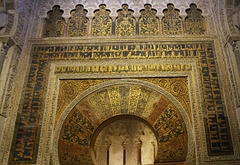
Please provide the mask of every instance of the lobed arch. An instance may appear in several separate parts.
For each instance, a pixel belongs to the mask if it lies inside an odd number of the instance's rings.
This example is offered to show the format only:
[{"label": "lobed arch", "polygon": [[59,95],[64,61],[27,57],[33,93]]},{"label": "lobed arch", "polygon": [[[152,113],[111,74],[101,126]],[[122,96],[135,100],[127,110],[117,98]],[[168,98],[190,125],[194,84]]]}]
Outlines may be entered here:
[{"label": "lobed arch", "polygon": [[[185,163],[187,164],[191,164],[194,151],[194,144],[192,128],[189,117],[180,103],[169,93],[162,88],[158,86],[151,83],[140,80],[128,79],[130,80],[123,79],[121,80],[111,80],[97,85],[87,90],[81,94],[76,97],[69,105],[65,110],[61,116],[56,126],[55,132],[53,140],[53,160],[52,158],[54,164],[60,164],[59,157],[59,149],[63,147],[59,145],[61,144],[60,139],[64,133],[62,127],[67,125],[66,123],[72,114],[76,112],[76,107],[78,107],[81,102],[88,97],[94,94],[97,92],[110,87],[115,86],[115,87],[120,85],[122,86],[126,85],[126,86],[130,85],[139,86],[143,87],[148,90],[152,90],[170,101],[170,104],[177,108],[177,112],[181,119],[186,130],[187,142],[186,141],[187,147]],[[92,130],[93,134],[88,137],[88,142],[86,142],[88,149],[86,149],[88,152],[88,157],[95,157],[91,149],[95,139],[100,130],[104,127],[105,123],[111,122],[111,120],[117,116],[121,118],[123,117],[130,116],[134,118],[139,118],[148,125],[151,129],[155,129],[155,134],[158,138],[160,137],[159,133],[161,132],[156,131],[156,126],[147,117],[137,113],[131,112],[132,113],[126,112],[128,113],[113,114],[104,117],[97,122],[93,122],[93,118],[91,122],[90,122],[93,126]],[[160,161],[158,155],[155,160]]]},{"label": "lobed arch", "polygon": [[[117,16],[117,10],[121,8],[122,4],[128,4],[130,8],[134,10],[134,14],[132,14],[136,17],[140,16],[140,11],[146,3],[149,4],[158,11],[157,14],[159,16],[163,16],[163,12],[162,12],[170,2],[168,0],[160,1],[152,0],[144,1],[146,0],[136,1],[129,1],[131,0],[124,1],[118,0],[120,1],[111,1],[107,0],[95,1],[90,1],[85,0],[81,1],[81,3],[88,12],[87,17],[94,17],[93,11],[97,9],[100,4],[106,4],[107,8],[111,10],[111,12],[110,16]],[[39,6],[39,10],[37,12],[37,16],[41,18],[46,18],[47,16],[47,12],[52,9],[50,8],[55,5],[60,5],[63,10],[65,11],[63,17],[65,18],[70,17],[70,11],[75,8],[75,6],[80,2],[75,0],[68,1],[52,0],[50,1],[40,1],[38,5]],[[182,0],[180,1],[171,1],[175,6],[176,8],[180,9],[180,15],[186,15],[184,11],[185,11],[186,7],[187,9],[191,3],[195,3],[198,7],[202,9],[203,13],[203,15],[208,15],[209,13],[209,1],[205,0],[204,1],[198,0]]]},{"label": "lobed arch", "polygon": [[[106,156],[106,151],[113,145],[108,143],[119,143],[112,138],[115,134],[115,138],[118,133],[123,140],[122,146],[118,146],[117,151],[121,153],[122,152],[125,154],[119,156],[123,156],[124,161],[123,165],[127,163],[132,165],[133,164],[140,163],[146,164],[146,162],[151,163],[152,155],[155,159],[158,151],[158,143],[156,142],[157,136],[156,132],[155,132],[153,127],[145,120],[140,117],[134,115],[130,115],[124,114],[126,115],[118,115],[105,120],[102,124],[98,126],[93,135],[91,139],[90,147],[91,149],[91,156],[95,164],[105,164],[106,160],[102,159],[102,157]],[[145,146],[139,157],[137,145]],[[115,161],[118,157],[115,157],[116,159],[112,158],[112,162],[109,162],[109,164],[113,163],[118,164],[122,164],[121,161],[117,162]],[[145,153],[146,145],[148,148],[148,154],[142,154]],[[103,144],[109,145],[109,148],[104,146]],[[108,159],[113,155],[109,154]],[[114,147],[116,152],[116,144]],[[120,148],[123,147],[124,151]],[[102,151],[104,152],[99,152],[99,150]],[[121,143],[122,141],[119,139]],[[144,137],[146,138],[141,138]]]},{"label": "lobed arch", "polygon": [[[68,36],[75,37],[84,36],[88,36],[92,33],[93,36],[134,36],[139,34],[142,35],[159,35],[160,33],[159,22],[162,27],[162,33],[165,35],[180,35],[185,33],[192,35],[199,35],[206,34],[206,24],[202,15],[202,10],[198,9],[195,3],[190,4],[190,8],[186,9],[187,16],[184,20],[179,14],[180,10],[175,8],[173,4],[169,3],[166,9],[163,10],[164,15],[161,22],[156,14],[157,10],[153,8],[151,4],[145,4],[143,9],[140,10],[141,16],[134,16],[134,10],[129,8],[128,4],[124,3],[122,6],[122,9],[117,10],[118,16],[114,19],[110,16],[111,10],[106,9],[106,4],[100,4],[99,9],[94,11],[95,16],[91,22],[91,18],[86,17],[88,10],[84,8],[84,4],[76,5],[76,10],[75,15],[71,10],[71,17],[65,19],[63,16],[64,12],[59,5],[53,6],[52,10],[48,11],[47,15],[48,15],[44,22],[42,32],[42,37],[63,37],[67,35],[64,33],[66,25],[68,28]],[[186,30],[183,29],[184,22],[186,26]],[[198,26],[194,25],[198,23]]]}]

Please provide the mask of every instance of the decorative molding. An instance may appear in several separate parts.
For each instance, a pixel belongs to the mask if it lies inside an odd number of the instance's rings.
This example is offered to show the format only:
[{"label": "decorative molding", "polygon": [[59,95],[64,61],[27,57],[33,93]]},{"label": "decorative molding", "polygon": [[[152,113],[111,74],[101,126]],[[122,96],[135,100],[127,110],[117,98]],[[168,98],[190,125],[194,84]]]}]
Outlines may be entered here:
[{"label": "decorative molding", "polygon": [[19,69],[22,63],[21,53],[21,49],[18,48],[20,47],[15,46],[10,49],[14,48],[13,49],[13,53],[12,56],[16,58],[12,58],[10,65],[10,68],[8,72],[7,79],[5,82],[3,93],[4,93],[2,100],[1,98],[0,106],[2,115],[7,117],[5,124],[5,127],[3,128],[2,139],[4,139],[0,141],[0,158],[2,162],[6,162],[2,164],[7,164],[10,151],[12,138],[13,138],[15,121],[17,114],[17,109],[18,105],[14,104],[16,100],[19,104],[20,97],[21,95],[17,97],[15,94],[19,90],[17,87],[16,82],[18,82],[20,73]]}]

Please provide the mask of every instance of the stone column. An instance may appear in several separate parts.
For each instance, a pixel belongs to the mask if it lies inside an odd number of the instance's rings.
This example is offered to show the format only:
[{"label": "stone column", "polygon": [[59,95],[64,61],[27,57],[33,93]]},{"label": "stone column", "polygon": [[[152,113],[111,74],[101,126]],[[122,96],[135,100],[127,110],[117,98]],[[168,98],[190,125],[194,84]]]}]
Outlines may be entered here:
[{"label": "stone column", "polygon": [[[238,70],[238,75],[240,78],[240,39],[237,41],[233,41],[232,44],[233,49],[235,56],[236,61]],[[238,105],[238,108],[236,109],[237,117],[239,126],[240,128],[240,105]],[[239,85],[240,83],[240,82],[238,83]]]},{"label": "stone column", "polygon": [[11,37],[0,37],[0,77],[3,69],[3,67],[4,61],[8,52],[9,48],[14,45],[15,45],[15,43],[12,39]]},{"label": "stone column", "polygon": [[[4,27],[5,29],[5,27],[7,24],[7,18],[8,16],[6,11],[0,11],[0,21],[1,19],[0,24],[0,32]],[[1,6],[0,5],[0,7],[1,7]]]},{"label": "stone column", "polygon": [[117,16],[111,16],[112,20],[112,36],[116,35],[115,34],[115,30],[116,20]]},{"label": "stone column", "polygon": [[64,32],[63,36],[66,37],[69,35],[67,34],[68,26],[69,18],[64,18],[65,22],[64,28]]},{"label": "stone column", "polygon": [[142,153],[142,149],[141,151],[142,143],[142,142],[139,138],[137,146],[137,165],[142,165],[142,155],[141,157]]},{"label": "stone column", "polygon": [[126,165],[126,143],[123,142],[122,144],[123,150],[123,165]]},{"label": "stone column", "polygon": [[232,41],[231,44],[232,45],[236,60],[236,64],[237,62],[239,77],[240,75],[240,39],[239,41],[235,40],[236,41]]},{"label": "stone column", "polygon": [[[10,47],[11,46],[13,45],[12,42],[8,42],[9,40],[9,38],[0,38],[0,100],[2,100],[3,94],[4,84],[6,79],[6,75],[2,74],[3,70],[3,65],[7,55],[8,51]],[[5,127],[5,123],[7,119],[7,118],[6,114],[2,113],[3,111],[2,105],[0,108],[0,139],[2,139],[4,127]]]},{"label": "stone column", "polygon": [[139,21],[140,15],[136,15],[138,16],[135,16],[136,26],[136,35],[139,35]]},{"label": "stone column", "polygon": [[236,110],[237,117],[239,126],[240,128],[240,108],[239,106]]},{"label": "stone column", "polygon": [[[237,66],[237,68],[235,67],[238,71],[238,75],[236,76],[238,76],[237,81],[239,81],[240,79],[239,80],[240,74],[240,35],[233,35],[229,37],[228,40],[228,41],[231,45],[232,46],[235,57],[236,62]],[[238,103],[236,110],[237,117],[239,126],[240,126],[240,106]],[[240,84],[240,82],[236,83],[239,84]]]},{"label": "stone column", "polygon": [[155,156],[156,152],[155,147],[156,146],[155,142],[152,141],[151,143],[153,146],[153,163],[155,160]]},{"label": "stone column", "polygon": [[9,48],[10,48],[10,45],[6,42],[1,42],[0,45],[0,75],[1,75],[4,62],[5,59]]},{"label": "stone column", "polygon": [[88,32],[88,36],[92,36],[92,27],[93,15],[92,17],[88,17],[89,21]]},{"label": "stone column", "polygon": [[106,149],[107,152],[106,155],[107,153],[107,157],[105,158],[107,158],[106,163],[107,161],[107,165],[110,165],[110,149],[111,143],[107,143],[106,146],[107,151]]}]

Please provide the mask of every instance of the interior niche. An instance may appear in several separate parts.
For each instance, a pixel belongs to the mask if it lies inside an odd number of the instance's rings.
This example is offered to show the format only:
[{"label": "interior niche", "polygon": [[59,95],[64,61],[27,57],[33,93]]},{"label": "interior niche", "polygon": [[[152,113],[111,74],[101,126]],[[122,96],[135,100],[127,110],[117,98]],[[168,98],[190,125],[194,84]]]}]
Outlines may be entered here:
[{"label": "interior niche", "polygon": [[94,153],[97,165],[104,165],[108,164],[113,165],[120,165],[120,164],[124,165],[153,164],[157,151],[157,142],[156,137],[152,130],[146,124],[139,120],[135,119],[120,119],[122,120],[117,120],[105,126],[98,135],[95,142],[94,147]]}]

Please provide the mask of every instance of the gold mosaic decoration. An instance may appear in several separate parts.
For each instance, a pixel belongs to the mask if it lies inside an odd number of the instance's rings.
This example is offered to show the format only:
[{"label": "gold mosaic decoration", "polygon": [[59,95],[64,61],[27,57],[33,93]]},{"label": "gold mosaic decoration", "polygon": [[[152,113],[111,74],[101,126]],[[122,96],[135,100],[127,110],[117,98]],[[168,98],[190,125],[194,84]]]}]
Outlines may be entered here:
[{"label": "gold mosaic decoration", "polygon": [[110,16],[109,17],[110,11],[111,10],[106,9],[106,5],[102,4],[101,3],[98,10],[94,11],[95,17],[93,18],[92,31],[92,35],[95,36],[108,36],[112,35],[112,20]]},{"label": "gold mosaic decoration", "polygon": [[[110,117],[118,115],[129,114],[138,116],[146,120],[154,129],[157,135],[158,143],[158,151],[156,161],[186,161],[188,139],[185,124],[180,113],[173,103],[157,91],[141,85],[126,84],[124,85],[112,85],[98,90],[90,94],[81,100],[73,109],[64,122],[59,139],[59,159],[62,164],[74,164],[78,163],[83,164],[91,164],[90,147],[90,140],[95,129],[97,129],[100,124]],[[188,95],[186,91],[172,90],[179,94],[183,92]],[[178,78],[170,80],[173,84],[178,79]],[[83,80],[71,80],[70,81],[80,82]]]},{"label": "gold mosaic decoration", "polygon": [[158,138],[158,150],[155,162],[172,162],[170,161],[179,162],[183,162],[186,160],[187,150],[188,150],[187,145],[188,139],[187,132],[182,118],[177,108],[170,103],[169,103],[164,110],[162,106],[166,102],[162,101],[155,104],[154,103],[154,108],[159,110],[160,111],[160,115],[154,125],[154,128],[157,134]]},{"label": "gold mosaic decoration", "polygon": [[[116,42],[87,44],[83,43],[70,44],[66,43],[52,44],[41,44],[32,46],[31,57],[28,79],[26,81],[26,87],[24,93],[22,106],[19,108],[17,116],[11,151],[9,158],[10,164],[32,163],[36,162],[38,153],[39,135],[41,128],[42,118],[43,112],[44,94],[46,90],[46,83],[48,79],[49,62],[64,60],[83,61],[88,60],[90,65],[70,66],[56,66],[53,74],[78,74],[80,75],[93,74],[97,75],[111,73],[109,74],[152,73],[163,73],[192,72],[192,66],[187,61],[197,60],[197,69],[201,83],[199,91],[202,91],[202,104],[203,111],[206,115],[204,120],[207,145],[208,156],[215,155],[233,155],[233,148],[228,119],[225,113],[225,108],[221,91],[221,86],[219,78],[214,49],[214,43],[210,41],[166,42],[142,42],[136,41],[132,43],[127,40],[120,43]],[[108,99],[101,99],[101,105],[100,111],[93,115],[86,110],[90,104],[95,108],[98,103],[94,100],[98,100],[97,96],[107,97],[107,91],[102,91],[78,105],[78,109],[82,107],[86,117],[91,116],[91,122],[96,124],[100,121],[97,116],[103,116],[102,120],[110,114],[112,115],[124,112],[139,113],[144,117],[148,116],[152,112],[142,108],[150,109],[155,101],[145,101],[149,90],[140,90],[144,91],[142,99],[144,104],[139,105],[139,111],[135,112],[136,103],[132,100],[140,98],[138,89],[125,86],[120,88],[111,88],[111,97]],[[108,65],[97,65],[93,61],[97,60],[99,63],[101,59],[116,59],[120,60],[129,59],[147,59],[158,60],[173,59],[177,61],[177,59],[186,60],[187,64],[171,64],[167,63],[161,64],[138,64],[116,65],[112,64]],[[172,91],[172,94],[178,96],[186,90],[184,86],[178,87],[181,82],[175,82],[169,86]],[[111,106],[115,107],[114,111],[108,110],[109,114],[102,111],[107,104]],[[149,97],[159,99],[155,92],[150,92]],[[148,123],[155,124],[154,113]],[[127,101],[118,102],[117,95]],[[167,102],[168,102],[164,97],[160,104]],[[134,97],[129,98],[128,90]],[[131,102],[130,109],[128,100]],[[66,92],[76,92],[70,90]],[[183,130],[179,129],[179,134]]]},{"label": "gold mosaic decoration", "polygon": [[63,128],[61,131],[61,137],[59,141],[59,146],[58,150],[63,152],[58,152],[59,154],[60,159],[59,160],[61,165],[68,164],[92,165],[92,159],[91,157],[89,144],[88,142],[91,137],[94,128],[87,118],[80,112],[75,108],[74,108],[65,121],[66,121],[63,126]]},{"label": "gold mosaic decoration", "polygon": [[141,17],[139,19],[139,34],[142,35],[158,35],[159,33],[159,21],[157,16],[156,15],[157,11],[154,9],[152,9],[150,4],[147,4],[143,6],[146,8],[140,11],[141,15]]},{"label": "gold mosaic decoration", "polygon": [[91,87],[103,82],[111,80],[109,79],[87,79],[85,80],[61,80],[60,83],[59,93],[58,98],[56,115],[55,120],[57,124],[58,120],[65,109],[70,103],[70,102],[74,100],[74,98],[83,92]]},{"label": "gold mosaic decoration", "polygon": [[202,12],[200,9],[199,10],[195,4],[191,4],[189,9],[186,10],[187,16],[185,19],[186,29],[186,34],[193,35],[197,35],[206,34],[206,27],[203,16],[202,15],[201,16]]},{"label": "gold mosaic decoration", "polygon": [[64,31],[65,21],[63,17],[62,18],[63,12],[64,11],[59,8],[61,7],[57,5],[53,7],[51,11],[48,12],[48,18],[46,18],[45,23],[43,30],[43,37],[62,37],[64,35]]},{"label": "gold mosaic decoration", "polygon": [[177,8],[176,10],[173,4],[168,4],[166,9],[163,10],[164,16],[162,19],[162,24],[163,34],[166,35],[178,35],[183,34],[183,25],[181,17],[179,16],[179,12],[180,12]]},{"label": "gold mosaic decoration", "polygon": [[115,31],[116,29],[115,35],[118,36],[131,36],[136,35],[136,22],[134,16],[133,18],[133,13],[134,11],[130,9],[128,9],[128,5],[127,4],[123,4],[121,10],[117,11],[118,15],[117,20],[116,18],[116,22]]},{"label": "gold mosaic decoration", "polygon": [[187,77],[180,77],[178,78],[138,78],[141,80],[147,81],[154,84],[159,86],[166,90],[168,92],[172,94],[181,104],[187,113],[191,122],[192,122],[190,101],[188,87],[188,81]]},{"label": "gold mosaic decoration", "polygon": [[[98,9],[94,11],[95,16],[90,25],[88,17],[86,17],[87,11],[82,5],[77,5],[76,8],[71,11],[71,16],[66,27],[67,27],[67,33],[64,35],[65,21],[62,16],[63,12],[58,5],[54,6],[52,10],[47,13],[48,17],[45,22],[43,30],[43,37],[61,37],[65,35],[69,37],[82,36],[86,36],[90,35],[89,26],[91,27],[91,35],[94,36],[133,36],[138,34],[141,35],[160,35],[160,25],[159,18],[156,16],[157,10],[153,9],[152,8],[151,4],[145,4],[144,7],[145,9],[140,10],[141,15],[139,19],[139,26],[136,25],[136,20],[133,15],[134,11],[132,9],[128,9],[128,4],[123,4],[121,9],[117,11],[118,16],[115,22],[110,16],[111,11],[107,9],[105,4],[101,4]],[[183,21],[179,14],[180,10],[176,9],[172,3],[168,4],[166,9],[163,10],[164,16],[161,23],[162,31],[163,35],[179,35],[184,34],[183,25]],[[201,16],[202,12],[195,4],[191,4],[189,9],[186,10],[187,16],[184,21],[186,22],[186,34],[195,35],[206,34],[206,25],[203,16]]]},{"label": "gold mosaic decoration", "polygon": [[72,37],[83,36],[87,36],[88,34],[88,27],[89,21],[87,17],[86,18],[87,10],[83,8],[85,7],[82,5],[77,5],[75,9],[71,11],[71,17],[69,19],[68,25],[67,36]]},{"label": "gold mosaic decoration", "polygon": [[[108,81],[113,79],[88,79],[84,80],[62,80],[60,81],[60,85],[58,97],[57,108],[55,120],[55,126],[58,121],[61,115],[68,105],[80,94],[86,90],[100,83]],[[139,78],[139,80],[147,81],[151,83],[155,84],[161,87],[170,93],[179,101],[186,111],[190,119],[191,119],[191,109],[189,96],[187,84],[188,84],[188,81],[186,77],[181,77],[183,78]],[[119,109],[120,104],[113,104],[116,106],[116,110],[120,110]],[[110,90],[111,94],[117,93],[116,90]],[[151,93],[151,97],[155,97],[155,95]],[[122,103],[121,106],[122,107],[127,104]],[[116,99],[117,97],[115,96],[110,99]],[[146,111],[144,116],[148,115]]]}]

